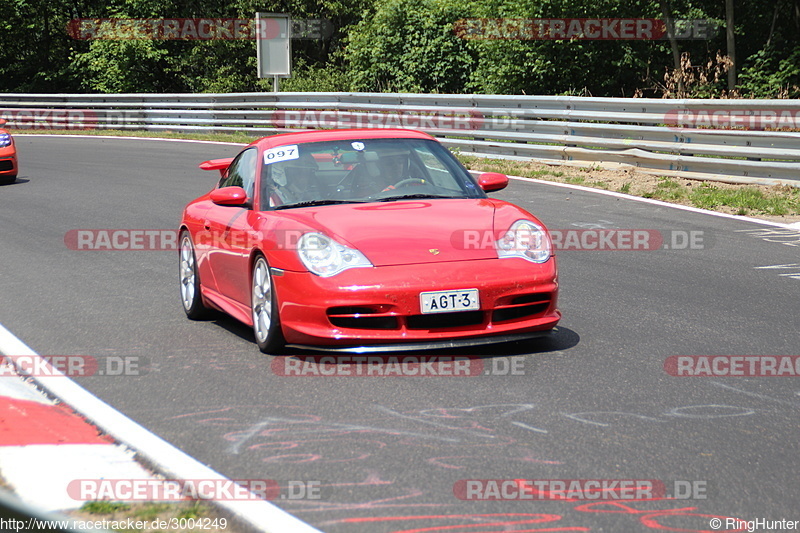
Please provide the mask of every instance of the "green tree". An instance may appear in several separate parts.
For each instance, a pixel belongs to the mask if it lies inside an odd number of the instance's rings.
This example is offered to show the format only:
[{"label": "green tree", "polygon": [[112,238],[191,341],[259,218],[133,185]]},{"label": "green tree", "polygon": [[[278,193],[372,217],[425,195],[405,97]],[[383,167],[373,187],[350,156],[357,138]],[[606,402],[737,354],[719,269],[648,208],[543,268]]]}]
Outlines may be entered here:
[{"label": "green tree", "polygon": [[[677,96],[676,80],[688,80],[685,96],[716,97],[728,95],[724,76],[726,45],[724,27],[726,0],[592,0],[396,0],[232,0],[227,3],[203,0],[0,0],[0,27],[5,37],[0,52],[0,92],[229,92],[270,90],[272,81],[257,79],[254,41],[75,40],[66,33],[67,22],[79,18],[251,18],[256,11],[289,13],[295,18],[330,19],[336,31],[326,40],[294,40],[293,45],[294,77],[281,83],[284,91],[399,91],[445,93],[572,94],[603,96]],[[753,97],[800,97],[800,0],[734,0],[737,71],[739,77],[738,94]],[[719,34],[706,41],[661,41],[605,40],[466,40],[454,32],[454,23],[466,18],[662,18],[664,9],[677,19],[710,19],[722,22]],[[687,59],[675,70],[675,56]]]},{"label": "green tree", "polygon": [[88,44],[73,40],[67,35],[66,24],[72,18],[100,16],[102,8],[99,1],[91,0],[0,0],[0,30],[3,36],[3,43],[0,47],[0,90],[22,92],[71,92],[79,90],[81,72],[75,71],[70,62],[70,54],[77,50],[88,48]]},{"label": "green tree", "polygon": [[476,54],[471,50],[468,42],[456,36],[453,31],[453,22],[470,15],[469,3],[456,0],[389,0],[378,5],[373,15],[351,29],[344,55],[348,63],[348,74],[351,79],[351,91],[386,91],[442,93],[463,92],[476,63]]},{"label": "green tree", "polygon": [[[0,28],[4,33],[4,46],[0,48],[0,91],[55,92],[215,92],[265,90],[272,83],[257,79],[255,42],[250,40],[179,41],[171,40],[75,40],[66,31],[68,21],[78,18],[252,18],[256,11],[289,13],[293,18],[303,18],[328,19],[336,31],[326,40],[294,40],[293,53],[299,76],[317,76],[329,65],[341,67],[341,58],[336,55],[348,27],[358,22],[363,10],[370,7],[359,0],[236,0],[224,3],[208,0],[14,0],[0,0]],[[314,85],[311,79],[305,86]]]},{"label": "green tree", "polygon": [[[583,94],[601,96],[631,96],[643,87],[656,86],[653,80],[662,80],[670,62],[669,41],[617,40],[588,40],[462,39],[453,30],[459,19],[474,18],[499,19],[580,18],[662,18],[661,7],[646,0],[597,0],[589,4],[581,0],[541,0],[536,3],[522,0],[390,0],[378,5],[374,13],[351,30],[345,54],[353,90],[499,93],[504,94]],[[704,18],[706,11],[687,0],[672,2],[673,14],[680,17]],[[694,51],[704,57],[714,44],[681,41],[680,46],[686,51]]]}]

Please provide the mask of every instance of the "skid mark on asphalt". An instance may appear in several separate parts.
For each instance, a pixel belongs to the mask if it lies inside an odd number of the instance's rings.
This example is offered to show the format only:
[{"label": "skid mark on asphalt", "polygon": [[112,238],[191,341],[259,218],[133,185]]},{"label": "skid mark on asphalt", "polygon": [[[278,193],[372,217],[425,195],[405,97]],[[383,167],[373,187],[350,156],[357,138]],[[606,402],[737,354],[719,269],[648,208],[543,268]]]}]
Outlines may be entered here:
[{"label": "skid mark on asphalt", "polygon": [[782,244],[795,247],[800,246],[800,230],[784,228],[760,228],[758,229],[734,230],[739,233],[744,233],[751,236],[759,238],[764,241]]},{"label": "skid mark on asphalt", "polygon": [[[746,395],[752,397],[794,407],[800,407],[800,403],[774,398],[763,394],[751,392],[728,385],[724,383],[712,381],[712,385]],[[800,395],[800,392],[796,392],[795,395]]]},{"label": "skid mark on asphalt", "polygon": [[754,267],[755,269],[766,270],[791,270],[794,272],[782,273],[777,274],[782,277],[788,277],[792,279],[800,279],[800,263],[793,263],[791,264],[771,265]]}]

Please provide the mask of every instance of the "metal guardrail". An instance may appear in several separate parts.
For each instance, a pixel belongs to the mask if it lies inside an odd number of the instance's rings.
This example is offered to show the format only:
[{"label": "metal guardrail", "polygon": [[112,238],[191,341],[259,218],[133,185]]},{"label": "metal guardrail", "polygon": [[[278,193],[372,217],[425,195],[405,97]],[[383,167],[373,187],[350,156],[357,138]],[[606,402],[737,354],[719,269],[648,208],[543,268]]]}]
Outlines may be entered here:
[{"label": "metal guardrail", "polygon": [[93,95],[57,94],[0,94],[0,117],[7,118],[10,127],[21,129],[108,129],[195,132],[240,132],[264,134],[305,129],[345,127],[408,127],[434,134],[446,145],[464,152],[496,157],[529,158],[551,161],[630,164],[643,170],[732,181],[782,182],[800,186],[800,102],[789,100],[733,100],[598,98],[553,96],[460,95],[361,93],[237,93],[229,94],[115,94]]}]

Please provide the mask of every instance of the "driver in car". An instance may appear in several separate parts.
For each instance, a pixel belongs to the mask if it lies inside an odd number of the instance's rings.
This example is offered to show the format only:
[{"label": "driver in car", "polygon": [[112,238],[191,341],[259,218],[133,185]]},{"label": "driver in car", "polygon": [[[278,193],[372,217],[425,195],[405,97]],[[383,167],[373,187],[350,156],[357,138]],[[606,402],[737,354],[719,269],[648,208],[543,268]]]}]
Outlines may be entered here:
[{"label": "driver in car", "polygon": [[395,190],[401,184],[409,184],[413,181],[423,185],[425,182],[422,178],[411,178],[411,164],[410,153],[406,150],[396,150],[381,155],[379,162],[381,172],[375,181],[375,185],[379,192],[385,192]]},{"label": "driver in car", "polygon": [[372,153],[378,157],[374,160],[361,161],[353,170],[352,181],[353,195],[359,197],[371,197],[384,192],[392,191],[398,188],[414,184],[421,185],[425,184],[425,179],[412,177],[412,174],[419,175],[418,169],[411,156],[409,149],[393,148],[382,148]]},{"label": "driver in car", "polygon": [[385,186],[381,192],[383,192],[395,189],[395,185],[404,179],[408,178],[408,156],[405,154],[391,154],[382,156],[380,160],[381,171],[381,177]]},{"label": "driver in car", "polygon": [[311,154],[305,153],[297,159],[282,163],[280,167],[273,169],[273,187],[269,202],[272,207],[322,199],[320,185],[316,176],[318,165]]}]

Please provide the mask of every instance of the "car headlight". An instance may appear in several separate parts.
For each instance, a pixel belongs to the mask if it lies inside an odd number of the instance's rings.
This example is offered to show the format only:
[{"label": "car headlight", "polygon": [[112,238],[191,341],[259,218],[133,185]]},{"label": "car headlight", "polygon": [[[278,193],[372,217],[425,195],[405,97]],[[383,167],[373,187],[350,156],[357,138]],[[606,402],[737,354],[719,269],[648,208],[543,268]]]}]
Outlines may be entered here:
[{"label": "car headlight", "polygon": [[508,258],[519,257],[535,263],[544,263],[551,257],[552,245],[548,236],[542,227],[531,221],[525,220],[518,220],[512,224],[508,231],[495,243],[499,258]]},{"label": "car headlight", "polygon": [[11,137],[9,134],[5,133],[0,133],[0,148],[9,146],[12,142]]},{"label": "car headlight", "polygon": [[369,267],[373,266],[367,258],[359,251],[340,244],[324,234],[312,232],[304,234],[298,241],[298,253],[302,262],[309,271],[322,277],[330,277],[350,268]]}]

